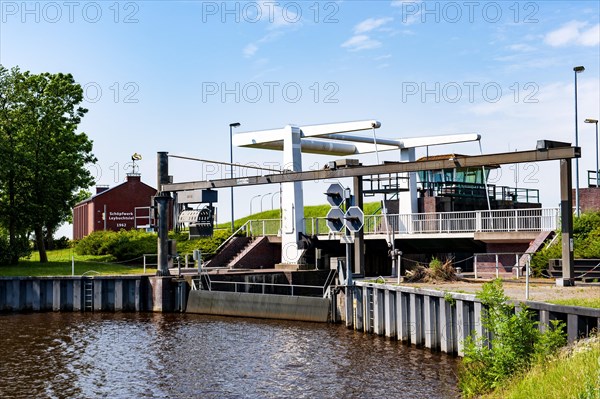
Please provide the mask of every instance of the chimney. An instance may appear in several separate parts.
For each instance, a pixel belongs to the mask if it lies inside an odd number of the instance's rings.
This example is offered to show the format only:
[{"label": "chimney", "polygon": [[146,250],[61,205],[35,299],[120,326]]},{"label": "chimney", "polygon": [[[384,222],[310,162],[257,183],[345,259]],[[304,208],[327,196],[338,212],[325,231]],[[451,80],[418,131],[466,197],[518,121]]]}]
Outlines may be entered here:
[{"label": "chimney", "polygon": [[140,182],[141,180],[141,174],[137,173],[127,173],[127,181],[130,182],[135,181]]}]

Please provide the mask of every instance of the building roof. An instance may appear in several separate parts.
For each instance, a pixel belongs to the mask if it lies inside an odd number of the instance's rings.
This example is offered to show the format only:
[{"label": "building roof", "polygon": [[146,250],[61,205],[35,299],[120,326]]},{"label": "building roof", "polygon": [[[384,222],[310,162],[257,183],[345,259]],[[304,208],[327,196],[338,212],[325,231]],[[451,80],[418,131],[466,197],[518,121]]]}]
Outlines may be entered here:
[{"label": "building roof", "polygon": [[99,197],[103,195],[119,188],[130,183],[131,182],[136,180],[131,180],[128,178],[133,177],[140,177],[139,182],[154,190],[155,190],[154,187],[150,186],[143,182],[141,180],[140,174],[127,174],[127,180],[124,182],[120,184],[110,188],[104,190],[100,192],[95,194],[88,198],[74,205],[74,207],[90,202]]},{"label": "building roof", "polygon": [[[466,157],[467,155],[452,153],[448,154],[445,154],[433,155],[422,157],[418,159],[417,158],[417,162],[430,161],[436,161],[449,160],[455,158],[462,157]],[[496,164],[492,165],[488,165],[484,168],[489,169],[493,169],[500,168],[500,165]],[[460,167],[457,169],[461,169]],[[479,167],[476,168],[479,169]]]}]

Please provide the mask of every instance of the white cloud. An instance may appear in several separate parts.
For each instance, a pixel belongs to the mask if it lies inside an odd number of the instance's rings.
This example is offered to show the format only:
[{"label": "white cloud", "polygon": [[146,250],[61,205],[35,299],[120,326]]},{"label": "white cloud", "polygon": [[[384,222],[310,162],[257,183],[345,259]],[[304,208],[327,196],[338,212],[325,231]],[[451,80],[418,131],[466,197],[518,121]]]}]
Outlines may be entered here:
[{"label": "white cloud", "polygon": [[581,45],[586,46],[597,46],[600,42],[600,24],[596,24],[596,25],[585,31],[581,35],[579,39]]},{"label": "white cloud", "polygon": [[366,35],[355,35],[341,45],[341,47],[350,49],[348,51],[358,51],[378,48],[381,46],[381,42],[377,41],[378,40],[372,39]]},{"label": "white cloud", "polygon": [[508,49],[513,51],[522,52],[530,52],[535,50],[535,47],[532,46],[527,44],[519,43],[520,44],[515,44],[508,46]]},{"label": "white cloud", "polygon": [[359,34],[368,32],[378,28],[392,21],[394,19],[390,17],[385,17],[383,18],[379,18],[377,19],[373,18],[369,18],[361,22],[354,27],[354,33],[358,35]]},{"label": "white cloud", "polygon": [[544,37],[544,42],[549,45],[555,47],[563,46],[573,44],[584,46],[594,46],[600,44],[600,25],[598,24],[587,29],[588,23],[574,20],[566,23],[556,30],[550,32]]},{"label": "white cloud", "polygon": [[256,52],[258,49],[258,48],[255,44],[251,43],[244,47],[243,52],[244,57],[248,58],[253,56]]},{"label": "white cloud", "polygon": [[256,3],[252,3],[253,6],[248,8],[247,17],[251,22],[262,22],[267,24],[267,33],[261,38],[245,46],[242,52],[244,57],[249,58],[254,56],[261,46],[263,44],[274,41],[286,32],[297,29],[302,28],[302,15],[296,12],[290,7],[284,9],[275,2],[267,1],[260,1]]}]

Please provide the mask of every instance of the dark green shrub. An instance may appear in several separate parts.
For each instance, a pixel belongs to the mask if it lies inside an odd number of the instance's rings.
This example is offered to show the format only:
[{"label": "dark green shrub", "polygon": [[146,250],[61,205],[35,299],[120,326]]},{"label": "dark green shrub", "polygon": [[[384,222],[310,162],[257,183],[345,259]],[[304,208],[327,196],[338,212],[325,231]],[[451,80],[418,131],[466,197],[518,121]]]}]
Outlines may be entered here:
[{"label": "dark green shrub", "polygon": [[574,217],[573,222],[573,235],[588,235],[591,231],[600,227],[600,212],[587,212],[582,214],[578,217]]},{"label": "dark green shrub", "polygon": [[157,252],[157,239],[156,234],[133,230],[122,230],[118,232],[110,231],[97,231],[78,241],[75,247],[75,252],[80,255],[112,255],[119,261],[126,261],[138,258],[145,254]]},{"label": "dark green shrub", "polygon": [[205,237],[189,240],[187,233],[178,233],[180,234],[170,233],[169,237],[177,240],[177,249],[179,254],[191,253],[198,248],[202,252],[204,260],[210,259],[217,249],[231,234],[229,230],[215,230],[213,236],[209,237]]},{"label": "dark green shrub", "polygon": [[128,231],[122,230],[118,232],[116,239],[111,244],[109,248],[109,254],[113,255],[118,261],[124,261],[136,259],[141,257],[145,254],[153,254],[157,253],[157,235],[153,233],[148,233],[143,231],[129,230]]},{"label": "dark green shrub", "polygon": [[9,237],[7,233],[2,229],[0,229],[0,265],[6,265],[11,264],[13,259],[17,259],[23,257],[27,257],[31,254],[31,250],[28,237],[26,236],[18,236],[15,243],[11,246],[9,243]]},{"label": "dark green shrub", "polygon": [[489,343],[487,337],[470,337],[465,340],[465,353],[459,373],[459,386],[465,397],[471,397],[485,393],[502,385],[514,373],[527,368],[535,361],[542,361],[566,343],[564,331],[564,323],[556,321],[543,333],[539,331],[536,321],[532,320],[530,311],[523,305],[519,311],[515,311],[514,305],[510,304],[504,293],[501,280],[495,280],[483,285],[483,289],[477,296],[485,307],[486,311],[482,319],[483,326],[490,335]]},{"label": "dark green shrub", "polygon": [[538,277],[547,276],[545,272],[548,268],[549,263],[549,259],[560,259],[562,256],[562,252],[561,241],[559,237],[551,247],[545,248],[538,252],[533,255],[531,261],[530,265],[534,276]]},{"label": "dark green shrub", "polygon": [[[600,259],[600,212],[587,212],[578,217],[573,218],[574,246],[574,257],[580,259]],[[532,270],[535,276],[544,276],[548,266],[548,259],[560,259],[562,256],[562,241],[560,235],[560,231],[558,231],[559,236],[555,241],[551,247],[543,249],[532,256],[531,265]]]},{"label": "dark green shrub", "polygon": [[109,255],[109,248],[112,241],[116,240],[117,232],[109,231],[96,231],[78,241],[75,246],[75,252],[79,255]]}]

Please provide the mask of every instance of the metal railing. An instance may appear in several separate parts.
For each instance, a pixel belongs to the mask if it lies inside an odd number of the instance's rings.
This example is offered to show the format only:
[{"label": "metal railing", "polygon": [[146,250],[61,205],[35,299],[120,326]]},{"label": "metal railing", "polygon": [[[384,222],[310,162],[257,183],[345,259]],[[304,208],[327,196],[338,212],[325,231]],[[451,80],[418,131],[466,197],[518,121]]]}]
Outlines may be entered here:
[{"label": "metal railing", "polygon": [[[374,215],[365,215],[363,229],[365,234],[386,234],[389,230],[383,217],[387,217],[387,221],[390,230],[397,234],[427,234],[488,232],[550,231],[558,229],[560,212],[558,208],[531,208],[529,209],[512,209],[425,213]],[[237,230],[236,234],[243,231],[248,237],[267,236],[276,236],[280,234],[281,228],[281,219],[260,219],[248,221]],[[304,219],[304,233],[311,235],[325,235],[330,233],[324,217]],[[220,246],[225,245],[228,240]]]},{"label": "metal railing", "polygon": [[509,252],[499,252],[497,253],[476,253],[473,255],[474,259],[473,266],[474,264],[474,278],[479,278],[480,271],[479,269],[484,265],[488,265],[493,264],[493,268],[495,273],[495,277],[499,278],[501,273],[504,274],[509,273],[505,269],[510,268],[510,274],[512,274],[514,267],[518,269],[515,277],[521,277],[521,268],[525,268],[530,261],[532,253],[521,253]]},{"label": "metal railing", "polygon": [[525,300],[529,300],[529,281],[531,273],[530,265],[531,261],[532,253],[499,252],[500,253],[478,253],[474,254],[474,277],[477,279],[480,273],[479,268],[486,264],[494,263],[495,277],[499,278],[501,273],[500,270],[502,267],[502,274],[507,274],[506,269],[510,268],[512,276],[515,270],[517,274],[513,276],[520,279],[524,274],[525,280]]},{"label": "metal railing", "polygon": [[[239,281],[232,281],[212,280],[209,274],[203,273],[199,276],[192,277],[192,290],[201,290],[203,286],[203,281],[206,282],[206,286],[209,291],[222,291],[214,288],[219,285],[233,286],[233,292],[238,293],[253,293],[281,295],[300,296],[298,291],[305,293],[307,290],[316,292],[324,298],[329,297],[329,288],[335,277],[335,270],[331,270],[327,277],[323,286],[306,285],[296,284],[262,283]],[[260,287],[257,289],[252,289],[252,287]],[[275,290],[280,287],[282,289]]]},{"label": "metal railing", "polygon": [[281,226],[281,219],[259,219],[257,220],[250,220],[246,223],[247,227],[246,232],[247,236],[275,236],[280,234]]},{"label": "metal railing", "polygon": [[[397,234],[423,234],[456,233],[491,232],[538,231],[549,231],[556,230],[558,226],[559,214],[558,208],[536,208],[532,209],[485,210],[456,212],[425,213],[377,215],[365,215],[363,230],[365,234],[386,234],[388,230],[384,217],[387,217],[389,228]],[[315,230],[319,234],[326,234],[330,231],[326,228],[326,218],[308,218],[305,223],[305,227],[312,226],[312,230],[306,229],[307,233]]]},{"label": "metal railing", "polygon": [[[149,266],[153,266],[157,268],[158,268],[158,255],[156,254],[143,254],[143,273],[146,274],[148,265]],[[149,262],[148,258],[153,258],[155,259],[155,263]]]}]

